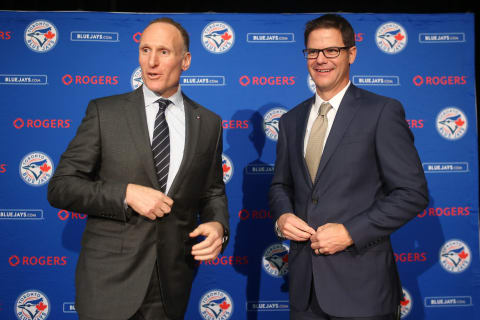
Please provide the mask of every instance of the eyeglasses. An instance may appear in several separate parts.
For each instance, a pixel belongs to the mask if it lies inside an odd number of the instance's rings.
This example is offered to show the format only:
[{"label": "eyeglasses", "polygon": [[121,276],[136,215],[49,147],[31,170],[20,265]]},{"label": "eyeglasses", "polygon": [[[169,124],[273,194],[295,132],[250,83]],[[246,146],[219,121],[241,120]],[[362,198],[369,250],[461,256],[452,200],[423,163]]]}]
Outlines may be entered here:
[{"label": "eyeglasses", "polygon": [[321,51],[325,57],[331,59],[331,58],[335,58],[339,56],[341,52],[341,50],[347,50],[353,46],[347,46],[345,47],[330,47],[322,49],[312,49],[314,48],[303,49],[302,51],[306,59],[317,59],[319,55]]}]

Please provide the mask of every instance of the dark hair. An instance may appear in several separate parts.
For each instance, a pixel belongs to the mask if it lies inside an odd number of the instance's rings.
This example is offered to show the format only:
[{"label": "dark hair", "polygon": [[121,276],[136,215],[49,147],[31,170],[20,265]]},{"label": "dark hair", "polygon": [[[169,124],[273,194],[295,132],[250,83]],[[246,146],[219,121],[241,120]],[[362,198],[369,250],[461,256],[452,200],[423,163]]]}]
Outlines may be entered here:
[{"label": "dark hair", "polygon": [[181,34],[184,43],[184,47],[187,52],[189,51],[189,37],[188,33],[183,27],[181,24],[170,18],[166,17],[163,17],[152,20],[147,27],[155,23],[166,23],[171,25],[177,28]]},{"label": "dark hair", "polygon": [[326,14],[308,22],[307,21],[305,29],[304,36],[305,48],[307,45],[308,38],[311,32],[317,29],[336,29],[340,31],[342,35],[342,39],[345,46],[349,47],[351,46],[355,46],[355,34],[352,26],[346,19],[341,16],[337,14]]}]

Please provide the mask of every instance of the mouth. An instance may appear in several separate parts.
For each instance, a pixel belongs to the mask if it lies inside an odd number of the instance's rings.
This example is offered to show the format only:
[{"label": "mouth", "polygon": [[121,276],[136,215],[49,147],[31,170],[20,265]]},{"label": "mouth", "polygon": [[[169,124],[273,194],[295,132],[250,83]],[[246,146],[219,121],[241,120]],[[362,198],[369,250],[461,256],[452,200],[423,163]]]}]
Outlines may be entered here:
[{"label": "mouth", "polygon": [[317,73],[326,74],[327,74],[333,71],[335,69],[314,69]]},{"label": "mouth", "polygon": [[152,73],[150,72],[146,74],[148,78],[149,79],[154,80],[158,79],[163,75],[158,73]]}]

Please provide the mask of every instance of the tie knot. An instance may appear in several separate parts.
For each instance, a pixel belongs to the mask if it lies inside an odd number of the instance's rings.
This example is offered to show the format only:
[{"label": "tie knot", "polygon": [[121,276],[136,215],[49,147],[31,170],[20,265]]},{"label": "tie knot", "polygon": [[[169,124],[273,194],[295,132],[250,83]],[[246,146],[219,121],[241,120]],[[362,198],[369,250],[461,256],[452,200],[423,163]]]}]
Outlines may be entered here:
[{"label": "tie knot", "polygon": [[159,105],[160,110],[165,111],[165,110],[171,102],[170,100],[161,98],[156,101]]},{"label": "tie knot", "polygon": [[330,103],[329,102],[325,102],[321,104],[320,108],[319,113],[321,116],[325,116],[329,111],[329,110],[333,108],[332,107]]}]

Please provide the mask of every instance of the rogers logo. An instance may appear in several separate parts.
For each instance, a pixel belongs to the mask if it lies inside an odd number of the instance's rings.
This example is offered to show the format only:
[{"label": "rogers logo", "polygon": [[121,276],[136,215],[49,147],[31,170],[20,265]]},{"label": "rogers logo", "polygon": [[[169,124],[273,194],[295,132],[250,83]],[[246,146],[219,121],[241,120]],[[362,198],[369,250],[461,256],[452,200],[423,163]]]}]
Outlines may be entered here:
[{"label": "rogers logo", "polygon": [[416,75],[412,80],[415,86],[429,85],[438,86],[440,85],[445,86],[462,85],[466,85],[467,81],[467,76],[426,76],[424,77],[420,75]]},{"label": "rogers logo", "polygon": [[68,219],[73,220],[83,220],[87,218],[87,214],[83,214],[74,212],[70,212],[66,210],[60,210],[57,214],[60,220],[65,221]]},{"label": "rogers logo", "polygon": [[15,267],[19,265],[24,266],[63,266],[67,265],[67,256],[39,256],[41,257],[33,256],[24,256],[20,257],[16,255],[12,255],[8,260],[9,264],[13,267]]},{"label": "rogers logo", "polygon": [[255,219],[273,219],[273,218],[270,212],[264,209],[258,210],[251,210],[243,209],[239,211],[238,215],[240,219],[240,220]]},{"label": "rogers logo", "polygon": [[214,258],[216,259],[205,261],[199,261],[198,265],[215,265],[213,266],[222,265],[224,266],[229,265],[247,265],[248,263],[248,256],[223,256],[219,257]]},{"label": "rogers logo", "polygon": [[0,40],[10,40],[11,38],[11,31],[0,31]]},{"label": "rogers logo", "polygon": [[7,164],[0,164],[0,173],[4,173],[6,172]]},{"label": "rogers logo", "polygon": [[61,79],[64,85],[68,86],[72,84],[81,85],[118,85],[118,80],[119,76],[89,75],[75,75],[65,74]]},{"label": "rogers logo", "polygon": [[26,122],[23,118],[18,118],[13,121],[13,126],[17,129],[21,129],[25,126],[27,128],[71,128],[71,119],[43,119],[45,120],[37,119],[26,119]]},{"label": "rogers logo", "polygon": [[396,262],[425,262],[427,259],[427,252],[410,252],[406,253],[394,253]]},{"label": "rogers logo", "polygon": [[134,42],[139,43],[140,43],[142,33],[140,32],[138,32],[134,34],[133,35],[132,37]]},{"label": "rogers logo", "polygon": [[408,119],[406,120],[409,126],[409,128],[423,128],[424,126],[424,120],[422,119]]},{"label": "rogers logo", "polygon": [[248,120],[222,120],[222,125],[223,129],[248,129],[249,125]]},{"label": "rogers logo", "polygon": [[443,208],[439,207],[435,208],[430,207],[425,209],[421,214],[420,212],[417,216],[420,218],[423,218],[427,216],[432,216],[436,217],[445,216],[469,216],[470,214],[471,207],[466,206],[468,207],[447,207]]},{"label": "rogers logo", "polygon": [[290,85],[295,85],[295,76],[268,76],[270,77],[262,76],[252,76],[244,75],[239,78],[239,82],[242,86],[255,85],[265,86],[267,85],[271,86]]}]

